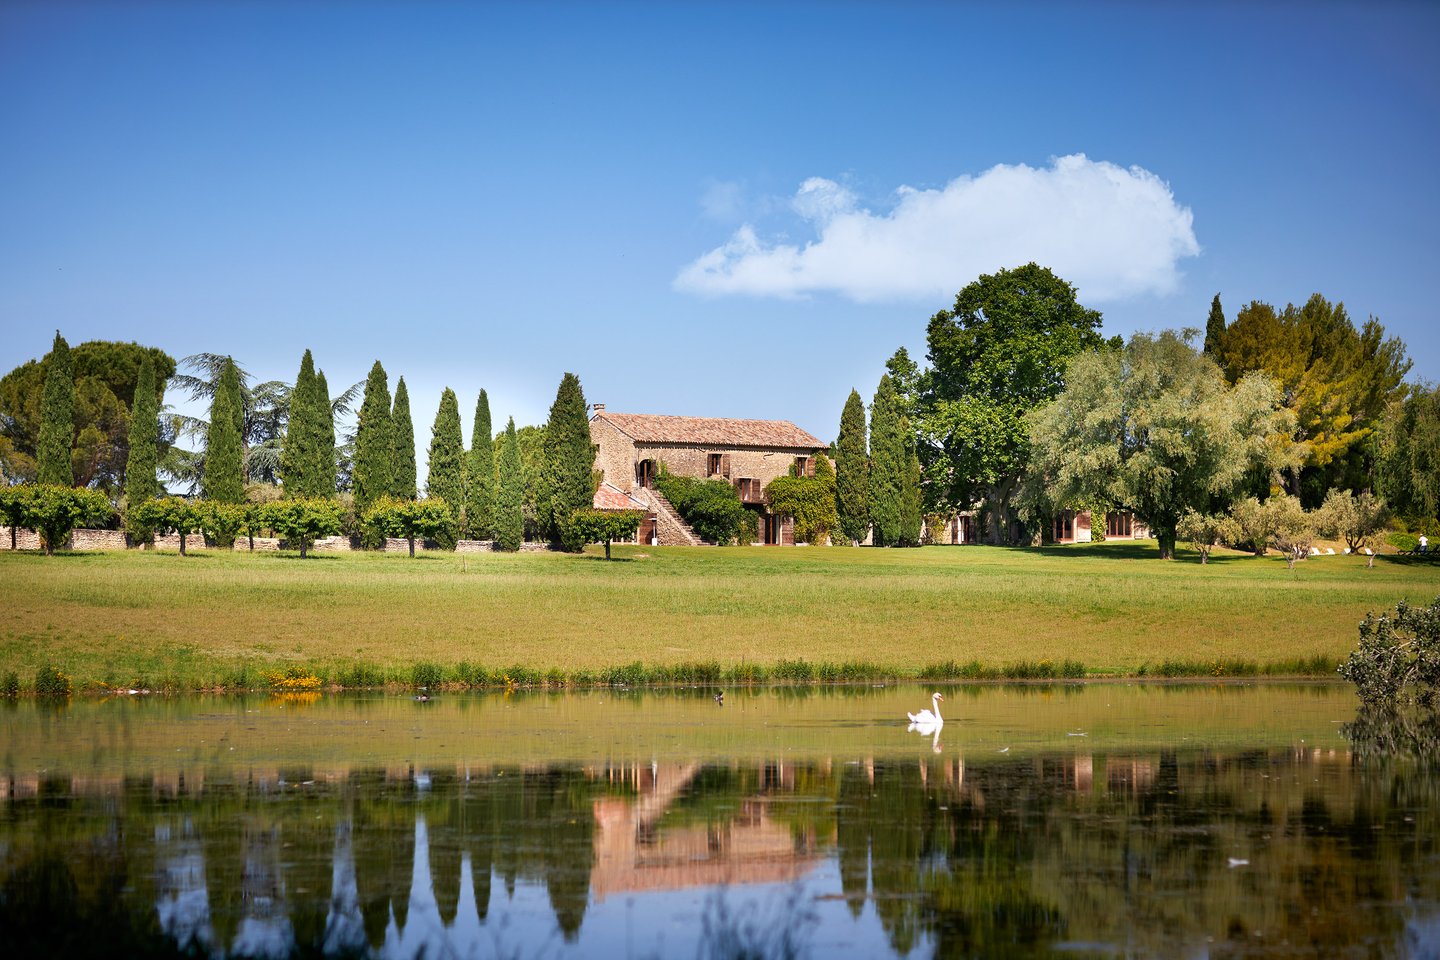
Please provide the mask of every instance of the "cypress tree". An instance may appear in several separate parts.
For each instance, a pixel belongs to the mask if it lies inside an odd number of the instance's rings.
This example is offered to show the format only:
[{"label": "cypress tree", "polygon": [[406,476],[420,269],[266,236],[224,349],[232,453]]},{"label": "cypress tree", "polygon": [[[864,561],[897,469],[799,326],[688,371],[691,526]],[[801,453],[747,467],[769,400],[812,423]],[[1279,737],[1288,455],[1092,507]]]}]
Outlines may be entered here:
[{"label": "cypress tree", "polygon": [[495,457],[491,415],[486,391],[482,389],[478,396],[472,433],[472,440],[467,462],[465,521],[467,537],[482,540],[492,539],[494,535]]},{"label": "cypress tree", "polygon": [[[448,386],[443,392],[432,430],[432,436],[428,453],[427,497],[442,497],[456,520],[464,499],[465,452],[457,396]],[[448,539],[453,539],[453,532]]]},{"label": "cypress tree", "polygon": [[357,424],[353,473],[354,499],[356,512],[362,515],[377,500],[390,494],[393,484],[394,439],[391,418],[391,400],[385,371],[378,360],[374,364],[367,380]]},{"label": "cypress tree", "polygon": [[923,521],[923,511],[921,493],[921,469],[913,435],[910,431],[908,421],[902,418],[902,434],[904,441],[904,470],[902,474],[900,524],[898,542],[905,546],[919,546]]},{"label": "cypress tree", "polygon": [[594,494],[594,447],[591,441],[585,401],[579,378],[568,371],[563,376],[551,408],[544,435],[539,509],[542,528],[551,539],[561,541],[567,550],[578,551],[584,543],[576,543],[568,531],[570,517],[577,510],[592,507]]},{"label": "cypress tree", "polygon": [[836,494],[838,518],[841,531],[848,540],[858,542],[864,540],[869,528],[869,459],[867,451],[865,406],[857,390],[852,390],[843,408],[836,448]]},{"label": "cypress tree", "polygon": [[870,434],[871,457],[870,492],[870,515],[876,546],[893,546],[901,542],[904,476],[907,464],[902,422],[897,406],[898,399],[889,374],[882,376],[872,404]]},{"label": "cypress tree", "polygon": [[401,500],[414,500],[417,496],[417,468],[415,452],[415,439],[407,388],[403,376],[398,379],[392,414],[394,452],[392,461],[393,473],[391,495]]},{"label": "cypress tree", "polygon": [[523,538],[524,524],[523,512],[524,490],[525,483],[520,455],[519,443],[512,416],[508,422],[500,450],[497,489],[495,508],[495,542],[498,549],[509,551],[518,550]]},{"label": "cypress tree", "polygon": [[158,419],[159,397],[155,384],[154,362],[148,351],[143,357],[137,379],[128,437],[129,449],[126,468],[125,487],[127,502],[132,507],[148,499],[159,497],[163,491],[157,479],[158,445]]},{"label": "cypress tree", "polygon": [[1218,361],[1223,347],[1223,341],[1226,330],[1226,322],[1218,292],[1213,298],[1207,322],[1203,352]]},{"label": "cypress tree", "polygon": [[208,499],[220,502],[238,503],[243,501],[244,483],[242,428],[243,420],[243,401],[238,371],[233,361],[227,358],[212,401],[206,440],[205,470],[202,480],[202,493]]},{"label": "cypress tree", "polygon": [[49,357],[41,408],[41,423],[37,441],[37,483],[70,487],[74,485],[74,473],[72,459],[72,446],[74,435],[74,422],[75,386],[69,346],[57,330]]},{"label": "cypress tree", "polygon": [[311,351],[307,349],[304,353],[298,375],[290,397],[290,406],[287,430],[281,457],[281,470],[285,497],[311,497],[316,484],[317,454],[319,424],[315,408],[315,374]]},{"label": "cypress tree", "polygon": [[319,424],[316,434],[316,448],[315,453],[316,477],[311,496],[328,498],[337,495],[337,465],[334,414],[324,371],[316,371],[314,394]]}]

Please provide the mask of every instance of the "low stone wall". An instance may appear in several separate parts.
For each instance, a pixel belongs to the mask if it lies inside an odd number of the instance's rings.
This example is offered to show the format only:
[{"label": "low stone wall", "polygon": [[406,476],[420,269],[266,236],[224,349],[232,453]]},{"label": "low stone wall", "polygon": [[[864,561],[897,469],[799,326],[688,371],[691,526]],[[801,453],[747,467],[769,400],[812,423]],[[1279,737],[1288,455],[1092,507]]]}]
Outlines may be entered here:
[{"label": "low stone wall", "polygon": [[[254,552],[277,552],[280,548],[280,540],[276,538],[256,537],[254,541]],[[250,552],[250,542],[248,537],[238,537],[233,547],[234,551]]]},{"label": "low stone wall", "polygon": [[339,552],[348,552],[357,547],[348,536],[334,536],[325,538],[319,538],[313,542],[311,549],[318,551]]},{"label": "low stone wall", "polygon": [[[23,550],[39,550],[41,546],[38,534],[34,531],[22,528],[15,531],[16,549]],[[7,550],[11,549],[11,543],[12,535],[10,527],[4,525],[0,530],[0,549]]]},{"label": "low stone wall", "polygon": [[[180,548],[180,537],[176,535],[155,535],[153,544],[145,549],[161,550],[178,552]],[[207,549],[204,537],[200,532],[186,535],[185,548],[187,553],[194,551]]]},{"label": "low stone wall", "polygon": [[[80,551],[102,551],[125,550],[129,546],[126,534],[120,530],[75,529],[72,533],[69,549]],[[8,535],[6,541],[8,546]]]},{"label": "low stone wall", "polygon": [[457,553],[490,552],[494,549],[494,540],[458,540],[455,548]]}]

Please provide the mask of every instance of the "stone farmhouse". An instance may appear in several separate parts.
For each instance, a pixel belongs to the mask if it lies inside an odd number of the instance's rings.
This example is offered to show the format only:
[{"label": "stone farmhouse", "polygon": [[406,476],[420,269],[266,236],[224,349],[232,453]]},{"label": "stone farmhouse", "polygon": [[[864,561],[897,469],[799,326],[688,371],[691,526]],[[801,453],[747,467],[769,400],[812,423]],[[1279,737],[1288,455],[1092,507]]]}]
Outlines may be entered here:
[{"label": "stone farmhouse", "polygon": [[770,513],[762,491],[771,480],[788,475],[794,465],[806,475],[814,475],[815,458],[827,445],[788,421],[754,420],[617,413],[606,411],[604,404],[595,404],[590,426],[592,442],[596,445],[596,467],[603,472],[604,484],[641,503],[654,515],[653,539],[640,541],[669,545],[690,545],[702,542],[653,485],[662,463],[672,475],[723,480],[735,487],[743,504],[757,513],[762,544],[794,544],[793,518]]}]

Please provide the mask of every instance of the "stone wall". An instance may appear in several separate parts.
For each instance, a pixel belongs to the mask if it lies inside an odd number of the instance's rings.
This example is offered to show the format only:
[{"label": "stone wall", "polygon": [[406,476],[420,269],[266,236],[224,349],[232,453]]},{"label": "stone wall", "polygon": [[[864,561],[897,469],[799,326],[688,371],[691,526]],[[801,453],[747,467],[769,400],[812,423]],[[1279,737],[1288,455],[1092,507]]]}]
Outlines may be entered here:
[{"label": "stone wall", "polygon": [[[254,552],[277,552],[280,548],[280,538],[254,537]],[[233,550],[241,552],[250,552],[250,542],[248,537],[238,537],[234,545]]]},{"label": "stone wall", "polygon": [[[70,549],[80,551],[106,551],[127,549],[128,541],[124,531],[116,530],[77,529],[72,532]],[[8,547],[8,535],[5,541]]]},{"label": "stone wall", "polygon": [[638,461],[633,441],[604,419],[591,419],[590,426],[592,443],[596,444],[596,466],[602,471],[605,480],[624,491],[632,492],[637,485],[635,465]]},{"label": "stone wall", "polygon": [[314,541],[311,550],[331,552],[347,552],[355,548],[355,544],[348,536],[332,536],[334,537],[319,538]]},{"label": "stone wall", "polygon": [[[23,550],[39,550],[41,546],[38,534],[34,531],[19,527],[15,532],[16,549]],[[11,549],[12,532],[9,526],[0,526],[0,549],[7,550]]]},{"label": "stone wall", "polygon": [[721,476],[733,484],[744,478],[757,480],[762,488],[776,478],[787,476],[797,456],[814,456],[815,450],[801,448],[789,449],[743,449],[671,444],[635,444],[633,454],[635,461],[651,459],[664,464],[670,473],[679,476],[705,478],[709,476],[709,455],[718,454],[728,458],[728,476]]}]

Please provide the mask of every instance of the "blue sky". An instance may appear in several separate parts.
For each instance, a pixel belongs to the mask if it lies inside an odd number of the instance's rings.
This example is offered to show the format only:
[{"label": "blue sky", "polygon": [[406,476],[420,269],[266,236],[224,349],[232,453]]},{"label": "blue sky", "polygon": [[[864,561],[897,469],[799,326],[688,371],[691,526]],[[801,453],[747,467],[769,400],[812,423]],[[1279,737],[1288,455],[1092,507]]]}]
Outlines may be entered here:
[{"label": "blue sky", "polygon": [[334,389],[363,378],[374,358],[408,381],[422,454],[442,387],[457,389],[467,429],[477,390],[488,388],[496,421],[542,422],[563,371],[580,375],[588,398],[624,411],[791,419],[828,441],[852,386],[868,399],[896,346],[923,358],[925,321],[979,273],[1037,258],[1076,284],[1112,333],[1201,325],[1216,291],[1230,316],[1249,299],[1301,302],[1314,291],[1344,302],[1357,322],[1372,314],[1407,342],[1418,378],[1440,379],[1433,287],[1440,255],[1435,165],[1440,137],[1440,5],[1308,4],[452,3],[8,3],[0,15],[0,369],[44,353],[57,326],[70,340],[133,339],[183,355],[227,352],[260,377],[292,379],[308,346]]}]

